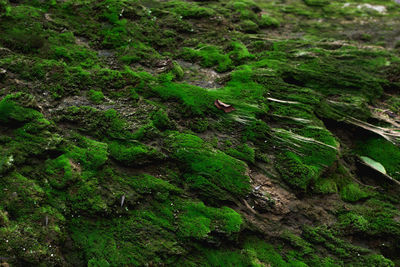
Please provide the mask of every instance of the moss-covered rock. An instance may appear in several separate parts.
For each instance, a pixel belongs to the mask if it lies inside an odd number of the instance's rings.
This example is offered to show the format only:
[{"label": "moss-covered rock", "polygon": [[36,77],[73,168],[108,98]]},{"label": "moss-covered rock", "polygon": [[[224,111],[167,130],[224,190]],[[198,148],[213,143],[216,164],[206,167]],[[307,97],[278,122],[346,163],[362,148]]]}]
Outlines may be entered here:
[{"label": "moss-covered rock", "polygon": [[[67,1],[0,1],[0,258],[5,266],[380,266],[394,266],[398,261],[399,227],[398,188],[387,181],[373,180],[372,170],[361,168],[357,158],[364,157],[394,179],[399,179],[398,147],[380,136],[388,137],[395,144],[399,120],[400,64],[397,46],[398,10],[395,2],[379,1],[368,3],[358,0],[352,2],[317,0],[291,1],[230,0],[208,1],[81,0]],[[235,108],[226,113],[215,106],[216,99]]]}]

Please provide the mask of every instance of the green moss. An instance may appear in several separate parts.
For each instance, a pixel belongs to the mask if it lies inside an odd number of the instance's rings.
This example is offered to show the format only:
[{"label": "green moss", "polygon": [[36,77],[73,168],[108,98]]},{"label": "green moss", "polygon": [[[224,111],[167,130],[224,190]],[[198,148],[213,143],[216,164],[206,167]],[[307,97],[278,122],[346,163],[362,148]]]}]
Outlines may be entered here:
[{"label": "green moss", "polygon": [[151,88],[155,92],[165,100],[172,100],[176,99],[180,101],[183,105],[185,109],[182,113],[188,115],[191,113],[193,114],[200,115],[211,112],[210,107],[213,103],[214,99],[202,88],[186,84],[181,84],[166,82]]},{"label": "green moss", "polygon": [[394,218],[399,214],[395,207],[392,205],[373,198],[371,198],[362,205],[357,205],[351,210],[342,212],[339,216],[338,228],[345,233],[359,233],[374,237],[384,237],[386,236],[396,240],[400,238],[400,225]]},{"label": "green moss", "polygon": [[332,193],[336,193],[338,192],[338,188],[336,183],[334,180],[327,178],[319,178],[315,184],[315,191],[319,193],[326,194]]},{"label": "green moss", "polygon": [[152,47],[142,42],[138,41],[135,42],[131,43],[130,43],[128,47],[124,47],[120,49],[119,50],[120,58],[124,63],[128,64],[132,64],[138,62],[146,62],[155,60],[160,59],[162,58],[160,54]]},{"label": "green moss", "polygon": [[180,63],[174,62],[173,63],[172,73],[174,74],[176,80],[182,80],[185,74],[183,69],[182,68],[179,64]]},{"label": "green moss", "polygon": [[283,130],[275,130],[276,137],[281,140],[277,143],[283,145],[290,151],[286,152],[281,152],[277,157],[277,168],[285,181],[295,188],[301,191],[306,191],[309,185],[314,184],[322,174],[324,170],[333,165],[337,158],[337,151],[336,147],[337,143],[332,134],[321,128],[317,127],[307,127],[297,131],[303,135],[299,135]]},{"label": "green moss", "polygon": [[[36,181],[27,178],[19,173],[14,172],[4,178],[2,182],[4,188],[6,188],[9,190],[4,190],[1,195],[4,200],[3,206],[14,219],[24,219],[36,205],[35,203],[40,203],[43,199],[45,195],[43,190]],[[16,192],[13,197],[13,192]]]},{"label": "green moss", "polygon": [[105,111],[101,111],[94,108],[85,106],[77,107],[72,106],[65,110],[57,119],[76,123],[81,131],[88,133],[100,139],[110,138],[121,139],[128,139],[133,137],[133,134],[127,130],[127,124],[125,120],[121,118],[121,117],[117,111],[113,109],[109,109]]},{"label": "green moss", "polygon": [[64,45],[60,46],[55,45],[50,48],[53,54],[55,59],[62,59],[68,62],[72,65],[76,65],[78,64],[82,66],[90,66],[94,64],[93,62],[96,60],[96,54],[90,50],[86,48],[78,46],[74,44],[69,45],[63,44]]},{"label": "green moss", "polygon": [[230,45],[230,49],[229,56],[237,65],[242,64],[247,60],[252,59],[254,59],[255,56],[249,52],[247,48],[243,43],[239,42],[232,42]]},{"label": "green moss", "polygon": [[215,67],[217,71],[222,72],[232,69],[232,61],[228,55],[223,53],[218,47],[214,46],[200,44],[196,49],[188,48],[186,47],[182,49],[181,57],[186,60],[191,61],[195,61],[200,60],[200,64],[204,67]]},{"label": "green moss", "polygon": [[168,116],[168,115],[164,110],[160,109],[152,115],[152,118],[154,126],[161,130],[163,130],[167,129],[171,127],[171,121]]},{"label": "green moss", "polygon": [[368,230],[369,224],[368,220],[366,219],[361,215],[354,213],[347,213],[345,214],[344,214],[339,217],[340,225],[341,228],[351,227],[355,230],[361,232],[365,232]]},{"label": "green moss", "polygon": [[305,4],[309,6],[321,7],[329,4],[329,1],[323,0],[304,0]]},{"label": "green moss", "polygon": [[313,251],[312,245],[301,237],[292,233],[288,231],[284,231],[280,237],[287,241],[290,245],[298,250],[301,256],[310,255]]},{"label": "green moss", "polygon": [[130,178],[128,184],[134,188],[135,192],[139,193],[143,195],[145,194],[152,195],[156,199],[160,201],[167,201],[171,195],[178,194],[182,193],[182,189],[179,188],[162,179],[154,177],[150,175],[145,174],[138,177]]},{"label": "green moss", "polygon": [[115,159],[129,166],[134,165],[143,165],[150,162],[155,160],[159,160],[163,158],[161,153],[157,152],[154,148],[150,148],[144,145],[137,142],[135,143],[128,143],[112,142],[109,147],[110,151],[110,155]]},{"label": "green moss", "polygon": [[400,179],[400,174],[398,168],[400,165],[400,149],[396,146],[388,141],[381,138],[370,138],[363,142],[359,141],[357,147],[356,152],[361,156],[366,156],[378,162],[384,166],[388,174],[389,175],[396,179]]},{"label": "green moss", "polygon": [[302,191],[306,191],[307,188],[311,181],[312,181],[318,177],[317,171],[314,167],[307,165],[302,162],[301,158],[292,152],[286,152],[279,155],[277,159],[278,159],[278,170],[282,176],[283,180],[295,188]]},{"label": "green moss", "polygon": [[226,151],[227,154],[233,157],[246,161],[250,163],[255,163],[255,152],[254,148],[251,147],[246,144],[242,144],[244,145],[239,146],[235,149],[231,148]]},{"label": "green moss", "polygon": [[[80,146],[73,146],[67,149],[67,156],[75,161],[81,163],[82,167],[88,170],[94,170],[98,169],[105,164],[108,158],[108,145],[105,143],[99,142],[92,139],[82,137],[79,141],[80,141]],[[79,138],[79,136],[76,137]]]},{"label": "green moss", "polygon": [[249,125],[247,125],[245,130],[243,134],[243,138],[246,142],[246,140],[257,142],[257,145],[264,147],[261,144],[265,145],[265,142],[268,138],[270,134],[270,128],[264,121],[260,120],[254,120],[256,121],[252,121]]},{"label": "green moss", "polygon": [[244,247],[246,250],[254,253],[256,258],[260,261],[264,263],[269,264],[272,266],[290,266],[282,257],[279,253],[277,253],[272,245],[265,242],[257,238],[252,237],[254,238],[248,238],[245,243]]},{"label": "green moss", "polygon": [[196,4],[198,3],[189,3],[181,1],[171,1],[165,6],[168,8],[172,8],[172,10],[176,13],[180,15],[184,18],[197,18],[195,19],[205,18],[209,17],[215,14],[214,10],[211,9],[206,7],[201,7]]},{"label": "green moss", "polygon": [[[135,0],[13,1],[0,0],[0,78],[2,98],[0,102],[0,199],[0,254],[10,266],[160,266],[394,266],[391,261],[373,252],[381,251],[393,256],[400,238],[398,198],[391,190],[383,192],[372,187],[356,185],[351,171],[354,163],[345,142],[334,137],[319,118],[341,121],[350,116],[375,124],[370,111],[371,107],[398,111],[399,61],[395,52],[382,46],[396,46],[389,31],[397,17],[396,3],[385,3],[385,14],[358,7],[356,2],[344,5],[343,1],[308,0],[300,1],[139,1]],[[252,197],[247,165],[244,161],[263,169],[268,177],[285,181],[293,192],[332,194],[337,193],[347,202],[343,209],[333,203],[328,215],[313,208],[295,210],[296,218],[306,217],[314,227],[305,227],[300,235],[286,232],[270,244],[264,238],[268,228],[274,233],[283,231],[282,222],[272,224],[249,212],[244,218],[241,201]],[[356,153],[381,163],[390,175],[397,179],[398,165],[395,148],[382,141],[366,140],[357,144]],[[234,106],[236,111],[227,114],[212,105],[216,98]],[[94,107],[71,107],[69,103],[86,97]],[[206,89],[184,83],[201,84],[205,77],[220,88]],[[385,247],[369,242],[370,250],[354,246],[347,239],[354,243],[376,240]],[[158,68],[160,60],[171,59],[173,64],[166,69]],[[208,143],[190,133],[190,129],[201,134]],[[334,196],[318,195],[322,199],[335,200]],[[20,93],[6,95],[14,92],[32,92],[36,97]],[[204,68],[212,68],[220,73],[215,75]],[[300,230],[290,221],[286,226]],[[329,220],[329,227],[319,226]]]},{"label": "green moss", "polygon": [[77,175],[75,175],[70,161],[65,154],[53,160],[48,160],[46,163],[46,172],[50,177],[49,181],[52,186],[58,189],[62,189],[66,187],[67,185],[75,180]]},{"label": "green moss", "polygon": [[[385,258],[380,255],[374,254],[368,249],[360,247],[355,246],[350,243],[346,240],[338,237],[338,233],[334,230],[327,228],[326,226],[314,227],[305,226],[303,232],[303,237],[313,243],[319,246],[322,246],[341,259],[342,259],[350,265],[367,265],[372,264],[375,260],[380,259],[383,261],[380,263],[374,263],[380,266],[393,266],[393,264],[390,260]],[[366,227],[367,223],[364,218],[358,217],[347,217],[349,223],[353,224],[361,229]],[[357,257],[352,256],[356,253]]]},{"label": "green moss", "polygon": [[21,122],[25,122],[41,118],[42,116],[39,112],[33,109],[27,108],[21,107],[23,106],[18,105],[18,101],[23,102],[28,101],[32,101],[31,96],[20,93],[16,93],[18,94],[9,95],[3,98],[0,102],[0,120],[3,122],[8,122],[12,121]]},{"label": "green moss", "polygon": [[280,26],[280,22],[277,19],[265,14],[264,14],[259,18],[258,23],[258,25],[262,28],[266,28],[270,27],[275,28]]},{"label": "green moss", "polygon": [[247,65],[242,65],[231,73],[231,80],[227,83],[225,87],[219,90],[214,93],[215,97],[220,99],[224,102],[231,104],[237,109],[236,113],[241,119],[250,121],[258,115],[261,116],[267,112],[269,108],[266,104],[260,101],[268,91],[268,89],[255,81],[255,73],[252,67]]},{"label": "green moss", "polygon": [[[156,217],[155,213],[143,210],[132,214],[131,219],[125,218],[116,218],[110,221],[102,219],[95,223],[93,223],[88,220],[73,220],[71,228],[73,240],[82,246],[80,253],[84,260],[92,264],[123,265],[139,266],[151,261],[155,263],[170,263],[174,261],[168,258],[168,256],[172,257],[178,253],[182,253],[185,250],[177,244],[177,240],[172,233],[168,233],[160,224],[160,219]],[[150,244],[145,248],[140,244],[148,242]],[[122,246],[117,246],[117,244],[122,244]]]},{"label": "green moss", "polygon": [[46,42],[41,33],[42,31],[39,24],[34,24],[32,28],[28,30],[29,29],[12,28],[12,27],[5,31],[0,38],[0,42],[4,44],[4,46],[16,51],[27,54],[32,53],[37,53],[39,49],[43,48]]},{"label": "green moss", "polygon": [[201,195],[205,197],[211,197],[222,200],[228,200],[240,196],[246,195],[249,189],[249,183],[248,179],[244,174],[247,166],[242,162],[231,157],[220,151],[213,150],[201,139],[193,135],[185,134],[172,134],[169,141],[171,146],[174,158],[183,163],[184,169],[182,170],[188,174],[188,178],[189,186],[196,190],[199,190]]},{"label": "green moss", "polygon": [[206,207],[203,203],[189,203],[183,209],[183,214],[179,218],[179,227],[181,236],[187,238],[193,237],[191,238],[201,239],[207,237],[212,231],[217,230],[225,233],[230,236],[233,233],[239,232],[243,222],[240,215],[231,209],[226,207],[217,209],[215,208]]},{"label": "green moss", "polygon": [[248,33],[254,33],[258,32],[259,28],[257,24],[251,20],[245,20],[240,23],[240,29],[245,32]]},{"label": "green moss", "polygon": [[202,263],[200,263],[204,266],[247,266],[251,263],[247,257],[240,251],[222,250],[203,249],[205,250],[202,251],[204,255],[204,259]]},{"label": "green moss", "polygon": [[195,119],[192,123],[191,121],[190,128],[194,131],[200,133],[205,132],[209,127],[209,121],[207,119],[203,118],[197,118],[199,119]]},{"label": "green moss", "polygon": [[10,15],[11,11],[11,7],[8,1],[9,0],[1,0],[0,3],[0,17],[5,17]]},{"label": "green moss", "polygon": [[91,89],[88,94],[90,99],[92,102],[97,104],[101,103],[104,99],[104,94],[100,91],[96,91]]}]

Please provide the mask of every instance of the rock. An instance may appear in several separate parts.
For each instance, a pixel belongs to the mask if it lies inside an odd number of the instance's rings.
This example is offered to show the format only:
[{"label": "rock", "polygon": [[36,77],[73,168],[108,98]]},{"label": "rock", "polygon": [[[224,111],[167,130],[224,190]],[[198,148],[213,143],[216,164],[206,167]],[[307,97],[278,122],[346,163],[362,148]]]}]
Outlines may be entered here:
[{"label": "rock", "polygon": [[9,55],[13,53],[12,52],[10,49],[2,47],[0,47],[0,57],[4,57]]},{"label": "rock", "polygon": [[115,55],[116,54],[112,51],[108,50],[99,50],[98,52],[98,56],[101,57],[111,57]]},{"label": "rock", "polygon": [[0,82],[5,80],[5,79],[7,75],[7,71],[4,69],[0,68]]}]

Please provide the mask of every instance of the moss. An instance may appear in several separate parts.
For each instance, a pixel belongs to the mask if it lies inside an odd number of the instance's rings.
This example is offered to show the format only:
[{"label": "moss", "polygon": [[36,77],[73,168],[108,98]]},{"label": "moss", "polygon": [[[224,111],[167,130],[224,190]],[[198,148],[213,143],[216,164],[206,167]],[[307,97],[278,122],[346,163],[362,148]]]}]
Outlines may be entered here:
[{"label": "moss", "polygon": [[277,19],[265,14],[264,14],[259,18],[258,23],[258,25],[262,28],[269,28],[267,27],[275,28],[280,26],[280,22]]},{"label": "moss", "polygon": [[269,138],[271,128],[263,121],[261,120],[255,120],[257,121],[253,121],[248,125],[247,125],[245,130],[243,134],[243,139],[255,142],[260,146],[260,142],[263,143]]},{"label": "moss", "polygon": [[161,130],[165,130],[171,127],[171,121],[168,116],[168,115],[164,110],[160,109],[152,115],[152,119],[154,126]]},{"label": "moss", "polygon": [[278,170],[281,174],[283,179],[289,184],[295,188],[302,191],[306,191],[307,188],[311,181],[317,178],[317,170],[311,166],[304,164],[300,158],[295,154],[291,152],[286,152],[279,155],[278,158]]},{"label": "moss", "polygon": [[343,228],[347,227],[351,227],[355,230],[359,232],[366,232],[368,229],[368,225],[369,223],[367,219],[366,219],[361,215],[360,215],[353,213],[346,213],[348,214],[344,214],[339,217],[340,222],[340,226]]},{"label": "moss", "polygon": [[279,144],[284,146],[290,151],[286,152],[281,152],[277,157],[277,168],[285,181],[295,188],[303,192],[307,191],[309,185],[314,184],[326,169],[334,164],[337,158],[336,141],[331,134],[318,127],[306,127],[298,131],[303,135],[298,135],[282,130],[276,130],[276,135],[280,140]]},{"label": "moss", "polygon": [[79,146],[72,146],[67,149],[67,156],[82,165],[82,167],[88,170],[94,170],[98,169],[105,164],[108,158],[108,145],[105,143],[99,142],[92,139],[81,137],[77,136],[76,138],[80,138],[79,142],[80,142]]},{"label": "moss", "polygon": [[209,127],[209,121],[207,119],[203,118],[199,118],[190,123],[190,128],[194,131],[200,133],[207,131],[207,130]]},{"label": "moss", "polygon": [[211,16],[215,14],[215,13],[212,9],[205,7],[201,7],[196,4],[198,3],[189,3],[191,4],[181,1],[173,1],[168,3],[166,6],[168,8],[172,8],[172,10],[176,13],[180,15],[184,18],[196,18],[194,19],[206,18]]},{"label": "moss", "polygon": [[400,238],[400,225],[394,218],[399,213],[393,205],[372,198],[367,200],[364,205],[357,205],[352,210],[343,212],[339,214],[339,219],[338,228],[345,233],[357,233],[374,237],[385,237],[385,236],[396,239]]},{"label": "moss", "polygon": [[264,263],[270,264],[272,266],[290,266],[282,257],[279,253],[277,253],[272,245],[265,242],[257,238],[252,237],[247,239],[244,245],[244,247],[247,251],[254,252],[256,258],[260,261]]},{"label": "moss", "polygon": [[265,102],[261,101],[267,93],[269,89],[256,82],[255,73],[252,67],[247,65],[242,65],[232,72],[230,81],[224,87],[213,94],[216,98],[233,105],[237,110],[236,115],[243,120],[250,121],[258,116],[262,116],[262,114],[266,114],[269,108]]},{"label": "moss", "polygon": [[259,28],[257,24],[251,20],[245,20],[240,23],[240,29],[245,32],[248,33],[254,33],[258,32]]},{"label": "moss", "polygon": [[138,62],[148,63],[158,59],[161,59],[161,55],[152,47],[142,42],[138,41],[135,42],[131,43],[130,43],[128,47],[126,47],[120,48],[119,52],[121,61],[127,64],[132,64]]},{"label": "moss", "polygon": [[179,234],[186,238],[202,239],[208,236],[208,234],[215,230],[230,235],[233,233],[240,231],[241,226],[243,222],[240,215],[231,209],[226,207],[218,209],[207,207],[202,203],[189,203],[182,209],[183,213],[179,218],[178,226],[180,230]]},{"label": "moss", "polygon": [[187,115],[191,113],[197,115],[201,115],[210,112],[210,107],[214,100],[210,95],[208,95],[207,91],[202,88],[186,84],[178,84],[170,82],[166,82],[152,88],[152,90],[162,97],[165,100],[172,100],[177,99],[183,104],[184,108],[183,113]]},{"label": "moss", "polygon": [[0,3],[0,17],[4,17],[9,16],[11,11],[11,7],[8,1],[9,0],[2,0]]},{"label": "moss", "polygon": [[21,107],[23,106],[18,105],[18,101],[32,101],[31,96],[19,93],[13,95],[9,95],[3,98],[0,102],[0,120],[3,122],[11,122],[9,121],[24,122],[31,121],[35,119],[41,118],[42,116],[39,112],[33,109],[27,108]]},{"label": "moss", "polygon": [[230,45],[230,49],[229,56],[237,65],[242,64],[247,60],[254,59],[255,56],[249,52],[247,48],[243,43],[239,42],[235,41],[237,42],[232,42]]},{"label": "moss", "polygon": [[72,65],[76,65],[78,64],[85,67],[93,65],[93,63],[96,59],[96,57],[95,53],[88,49],[83,47],[78,46],[74,44],[69,45],[65,44],[61,46],[54,45],[50,47],[50,49],[54,55],[54,59],[58,59],[59,60],[61,59],[71,64]]},{"label": "moss", "polygon": [[389,175],[396,179],[400,179],[400,175],[398,171],[398,167],[400,163],[400,149],[396,146],[388,141],[381,138],[370,138],[364,141],[359,141],[357,147],[356,152],[361,156],[366,156],[378,162],[384,166],[386,170]]},{"label": "moss", "polygon": [[110,151],[110,155],[115,159],[129,166],[136,165],[136,166],[145,164],[162,159],[163,157],[161,153],[157,152],[154,148],[150,148],[142,144],[138,143],[128,143],[112,142],[109,147]]},{"label": "moss", "polygon": [[184,74],[185,74],[183,69],[182,68],[179,64],[180,63],[174,62],[173,63],[172,73],[174,74],[176,80],[182,80],[184,78]]},{"label": "moss", "polygon": [[[74,220],[71,227],[73,240],[82,246],[83,250],[80,253],[86,262],[94,264],[102,263],[109,264],[126,265],[139,266],[151,261],[155,263],[170,263],[173,261],[167,257],[172,257],[177,254],[181,253],[185,250],[177,244],[177,239],[160,225],[160,220],[156,218],[154,213],[150,211],[141,211],[136,213],[132,219],[122,218],[116,218],[111,221],[101,220],[94,224],[87,220]],[[144,249],[141,245],[142,242],[147,242],[152,245]],[[124,245],[121,247],[117,247],[117,243]],[[144,227],[148,229],[143,230]]]},{"label": "moss", "polygon": [[329,1],[323,0],[304,0],[305,4],[309,6],[317,7],[321,7],[329,4]]},{"label": "moss", "polygon": [[288,231],[284,231],[280,237],[287,241],[290,245],[298,250],[301,256],[310,255],[313,251],[312,245],[301,237],[292,233]]},{"label": "moss", "polygon": [[332,193],[336,193],[338,192],[338,188],[336,183],[334,180],[327,178],[321,178],[320,180],[319,178],[315,184],[315,191],[319,193],[326,194]]},{"label": "moss", "polygon": [[65,154],[53,160],[48,160],[46,163],[46,172],[50,177],[49,181],[52,186],[58,189],[62,189],[66,187],[69,183],[73,182],[77,177],[76,173],[75,175],[70,161]]},{"label": "moss", "polygon": [[113,109],[109,109],[106,111],[102,111],[89,107],[85,106],[77,107],[72,106],[59,115],[58,120],[70,121],[71,122],[76,123],[81,131],[89,133],[94,136],[101,139],[105,139],[105,137],[119,139],[127,139],[132,138],[133,134],[127,130],[127,124],[125,120],[121,118],[121,117],[117,111]]},{"label": "moss", "polygon": [[189,178],[189,185],[195,190],[199,190],[201,195],[207,198],[211,196],[216,199],[223,200],[230,200],[234,197],[242,196],[246,195],[249,189],[249,183],[248,179],[244,174],[247,166],[242,162],[231,157],[220,151],[213,150],[201,139],[195,136],[187,134],[173,134],[168,141],[172,149],[173,155],[178,161],[183,163],[183,171],[187,173]]},{"label": "moss", "polygon": [[104,94],[100,91],[96,91],[91,89],[89,92],[89,97],[92,102],[97,104],[101,103],[104,99]]},{"label": "moss", "polygon": [[217,250],[205,249],[203,250],[204,256],[204,261],[201,263],[205,266],[246,266],[251,263],[247,257],[240,251],[222,250]]},{"label": "moss", "polygon": [[[341,259],[345,260],[348,264],[355,265],[361,265],[366,264],[368,265],[378,259],[382,259],[381,266],[393,266],[390,260],[381,256],[383,255],[372,254],[370,250],[360,247],[354,246],[344,239],[342,239],[337,236],[339,234],[335,230],[329,229],[325,226],[316,227],[312,227],[306,226],[303,231],[303,237],[313,243],[324,247],[332,253],[336,255]],[[364,228],[366,225],[366,221],[363,219],[352,217],[351,222],[360,227]],[[356,253],[357,257],[352,256]]]},{"label": "moss", "polygon": [[223,53],[219,48],[215,46],[207,45],[200,44],[196,49],[188,48],[186,47],[182,49],[181,57],[186,60],[191,61],[195,61],[200,60],[200,64],[204,67],[212,67],[216,66],[216,70],[220,72],[224,72],[232,69],[232,61],[228,55]]},{"label": "moss", "polygon": [[[386,47],[396,46],[390,28],[396,26],[397,10],[396,3],[385,3],[385,14],[358,7],[358,3],[328,2],[324,0],[284,1],[155,1],[117,0],[95,1],[11,1],[0,0],[0,74],[2,99],[0,103],[0,199],[0,253],[10,266],[159,266],[393,266],[392,262],[376,252],[393,255],[400,240],[398,198],[393,192],[355,184],[354,164],[351,153],[367,156],[383,165],[390,175],[397,179],[398,165],[395,148],[382,141],[362,140],[355,149],[332,135],[329,122],[345,120],[348,115],[381,126],[371,115],[370,109],[384,114],[380,108],[398,112],[399,71],[397,54]],[[330,214],[316,213],[315,207],[295,211],[297,217],[306,219],[313,227],[304,226],[301,235],[286,232],[268,243],[265,228],[280,233],[284,225],[299,229],[296,224],[261,222],[259,215],[245,214],[238,205],[245,198],[252,197],[247,165],[243,161],[262,169],[267,176],[287,183],[289,193],[307,192],[307,197],[314,198],[313,193],[338,194],[347,202],[343,209],[329,202]],[[220,73],[205,78],[219,85],[214,89],[206,89],[187,84],[195,84],[210,72],[204,68],[212,68]],[[232,105],[236,111],[226,114],[214,107],[215,98]],[[74,107],[69,104],[86,96],[91,106]],[[169,58],[173,62],[163,73],[158,63]],[[351,245],[375,239],[380,242],[367,242],[371,250]],[[318,195],[318,204],[326,198],[335,202],[335,196]],[[202,136],[204,140],[190,134],[191,130]],[[321,226],[328,220],[330,227]],[[283,22],[285,27],[277,30]]]},{"label": "moss", "polygon": [[34,24],[34,27],[29,30],[25,29],[15,28],[10,28],[4,33],[0,39],[0,42],[4,44],[4,46],[16,51],[28,54],[31,53],[37,53],[40,48],[44,47],[46,41],[41,34],[41,30],[39,24]]},{"label": "moss", "polygon": [[242,144],[244,145],[239,146],[235,149],[232,148],[228,149],[226,153],[231,156],[245,161],[251,163],[255,163],[255,152],[254,148],[251,147],[246,144]]},{"label": "moss", "polygon": [[[138,266],[150,261],[157,263],[165,263],[172,264],[178,255],[186,252],[186,249],[178,244],[178,236],[183,239],[192,238],[205,238],[207,234],[211,235],[215,231],[220,231],[228,235],[238,232],[242,223],[240,215],[228,208],[210,208],[199,202],[189,202],[169,197],[170,201],[162,202],[147,202],[152,207],[139,209],[127,213],[132,216],[115,218],[111,220],[101,219],[95,223],[84,219],[73,219],[71,227],[73,239],[83,246],[82,254],[86,260],[94,262],[102,262],[106,261],[110,263],[127,264]],[[165,182],[159,184],[161,190],[172,186],[165,187]],[[117,242],[125,245],[122,247],[115,247]],[[148,242],[146,249],[142,251],[144,242]],[[147,181],[152,182],[155,177],[148,177]],[[151,190],[157,190],[154,186]]]},{"label": "moss", "polygon": [[366,265],[384,267],[391,267],[395,266],[394,262],[393,262],[389,259],[388,259],[381,255],[374,254],[366,257],[365,258],[365,263]]}]

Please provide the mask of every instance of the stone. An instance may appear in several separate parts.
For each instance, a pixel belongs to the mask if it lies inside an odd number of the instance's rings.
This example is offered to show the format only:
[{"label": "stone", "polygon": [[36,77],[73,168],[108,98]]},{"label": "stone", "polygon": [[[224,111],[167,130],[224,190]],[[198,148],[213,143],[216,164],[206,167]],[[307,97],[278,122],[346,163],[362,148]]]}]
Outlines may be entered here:
[{"label": "stone", "polygon": [[0,82],[5,80],[5,79],[7,75],[7,71],[4,69],[0,68]]}]

